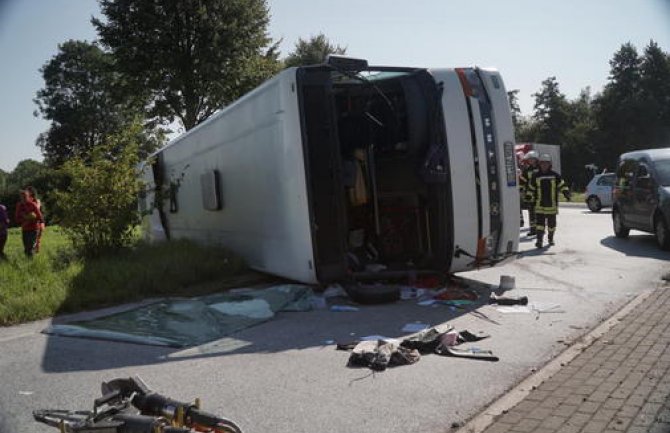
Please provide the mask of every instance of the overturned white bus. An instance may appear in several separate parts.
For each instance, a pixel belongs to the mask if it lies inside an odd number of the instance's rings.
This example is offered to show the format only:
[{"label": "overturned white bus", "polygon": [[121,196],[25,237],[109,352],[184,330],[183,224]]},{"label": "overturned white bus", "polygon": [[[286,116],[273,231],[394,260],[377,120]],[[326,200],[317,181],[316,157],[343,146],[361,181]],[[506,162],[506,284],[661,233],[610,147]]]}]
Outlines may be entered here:
[{"label": "overturned white bus", "polygon": [[185,133],[154,154],[143,176],[161,190],[172,184],[170,197],[145,220],[148,238],[185,238],[226,247],[242,256],[252,268],[306,283],[383,278],[425,272],[457,272],[496,264],[517,254],[519,234],[519,210],[513,128],[506,91],[498,71],[478,68],[436,69],[368,66],[366,61],[331,57],[328,64],[286,69],[193,129]]}]

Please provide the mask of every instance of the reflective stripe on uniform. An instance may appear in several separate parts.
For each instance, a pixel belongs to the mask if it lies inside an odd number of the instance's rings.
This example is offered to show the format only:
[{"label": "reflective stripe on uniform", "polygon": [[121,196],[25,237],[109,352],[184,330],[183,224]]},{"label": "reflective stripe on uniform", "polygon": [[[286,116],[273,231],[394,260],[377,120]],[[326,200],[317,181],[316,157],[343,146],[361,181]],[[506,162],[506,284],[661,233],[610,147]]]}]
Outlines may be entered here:
[{"label": "reflective stripe on uniform", "polygon": [[535,211],[539,213],[549,214],[553,214],[557,213],[559,207],[555,206],[545,207],[539,206],[535,206]]},{"label": "reflective stripe on uniform", "polygon": [[568,193],[567,187],[558,173],[551,171],[546,173],[542,173],[536,172],[529,183],[529,195],[533,195],[535,210],[540,213],[553,214],[558,213],[558,192]]}]

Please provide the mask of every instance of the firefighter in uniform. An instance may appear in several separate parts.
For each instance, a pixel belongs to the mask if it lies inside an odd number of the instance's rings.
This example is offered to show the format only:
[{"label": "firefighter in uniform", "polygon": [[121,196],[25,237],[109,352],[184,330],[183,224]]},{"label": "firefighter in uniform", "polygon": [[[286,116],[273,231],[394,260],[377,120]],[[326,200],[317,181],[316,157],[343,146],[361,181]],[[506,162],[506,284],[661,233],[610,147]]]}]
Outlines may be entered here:
[{"label": "firefighter in uniform", "polygon": [[[535,224],[535,217],[534,202],[525,197],[529,197],[528,192],[528,184],[532,174],[536,172],[538,168],[537,166],[538,162],[538,153],[532,149],[523,157],[524,164],[519,181],[520,191],[520,195],[522,198],[521,207],[528,210],[529,224],[529,230],[528,235],[533,237],[536,233]],[[523,227],[523,212],[522,210],[521,223],[521,227]]]},{"label": "firefighter in uniform", "polygon": [[558,212],[558,192],[562,193],[569,202],[570,198],[570,193],[567,186],[563,181],[560,175],[551,169],[551,158],[549,154],[544,154],[539,157],[539,170],[532,174],[527,185],[527,196],[532,199],[535,206],[535,216],[536,240],[535,246],[539,248],[543,247],[543,241],[546,223],[548,231],[548,239],[549,245],[554,245],[554,235],[556,228],[556,216]]}]

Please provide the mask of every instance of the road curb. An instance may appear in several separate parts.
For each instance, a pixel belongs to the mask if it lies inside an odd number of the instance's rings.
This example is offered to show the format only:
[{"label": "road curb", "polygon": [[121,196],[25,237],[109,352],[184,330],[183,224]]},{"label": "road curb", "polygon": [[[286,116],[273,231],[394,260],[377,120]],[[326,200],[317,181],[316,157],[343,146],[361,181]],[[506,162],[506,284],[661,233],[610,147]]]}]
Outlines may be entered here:
[{"label": "road curb", "polygon": [[574,359],[584,350],[605,334],[651,295],[655,291],[649,290],[638,295],[634,298],[608,319],[580,338],[573,344],[539,370],[526,378],[471,419],[462,427],[455,431],[455,433],[480,433],[495,422],[496,418],[508,411],[519,403],[535,388],[555,374],[565,365]]}]

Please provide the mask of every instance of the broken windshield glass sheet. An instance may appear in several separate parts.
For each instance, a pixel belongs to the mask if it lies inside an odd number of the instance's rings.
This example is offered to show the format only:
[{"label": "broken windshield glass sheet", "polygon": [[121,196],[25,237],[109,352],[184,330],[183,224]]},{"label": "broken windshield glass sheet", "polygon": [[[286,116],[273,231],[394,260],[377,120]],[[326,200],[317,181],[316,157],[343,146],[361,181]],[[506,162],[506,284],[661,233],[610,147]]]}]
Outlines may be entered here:
[{"label": "broken windshield glass sheet", "polygon": [[311,310],[312,289],[307,286],[297,285],[282,285],[261,289],[243,289],[230,292],[188,299],[170,299],[116,314],[92,320],[50,325],[43,333],[65,336],[93,338],[142,344],[176,347],[190,347],[216,340],[235,332],[269,320],[279,311],[306,311]]}]

